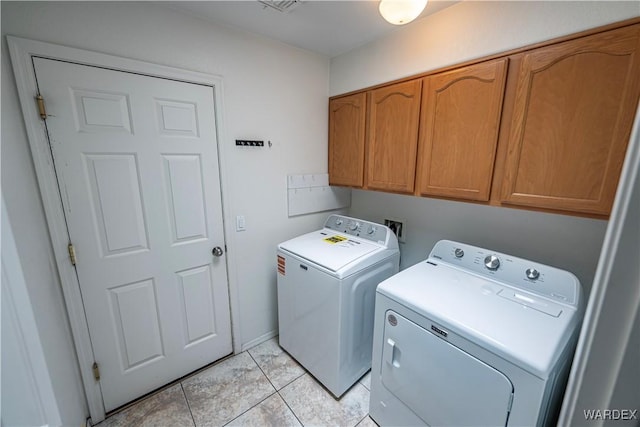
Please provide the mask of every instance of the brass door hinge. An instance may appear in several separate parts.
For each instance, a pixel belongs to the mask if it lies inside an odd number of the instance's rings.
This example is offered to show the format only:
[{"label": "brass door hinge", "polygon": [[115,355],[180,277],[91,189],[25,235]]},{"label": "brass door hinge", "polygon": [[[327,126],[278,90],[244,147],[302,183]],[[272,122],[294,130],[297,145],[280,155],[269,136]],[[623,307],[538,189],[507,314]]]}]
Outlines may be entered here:
[{"label": "brass door hinge", "polygon": [[95,380],[98,381],[100,380],[100,371],[97,362],[94,362],[92,366],[92,369]]},{"label": "brass door hinge", "polygon": [[70,259],[71,264],[75,266],[76,264],[76,254],[74,246],[72,243],[69,243],[68,246],[68,251]]},{"label": "brass door hinge", "polygon": [[35,97],[37,104],[38,108],[41,119],[46,120],[47,116],[47,115],[44,103],[44,98],[39,94]]}]

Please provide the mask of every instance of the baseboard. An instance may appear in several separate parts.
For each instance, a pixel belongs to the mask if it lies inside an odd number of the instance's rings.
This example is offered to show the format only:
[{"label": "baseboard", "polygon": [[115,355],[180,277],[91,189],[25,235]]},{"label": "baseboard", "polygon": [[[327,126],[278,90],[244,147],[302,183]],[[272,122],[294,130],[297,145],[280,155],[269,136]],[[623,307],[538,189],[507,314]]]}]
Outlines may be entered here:
[{"label": "baseboard", "polygon": [[246,343],[242,344],[241,349],[241,351],[245,351],[270,339],[278,335],[278,331],[277,330],[273,330],[271,331],[266,333],[261,336],[254,339]]}]

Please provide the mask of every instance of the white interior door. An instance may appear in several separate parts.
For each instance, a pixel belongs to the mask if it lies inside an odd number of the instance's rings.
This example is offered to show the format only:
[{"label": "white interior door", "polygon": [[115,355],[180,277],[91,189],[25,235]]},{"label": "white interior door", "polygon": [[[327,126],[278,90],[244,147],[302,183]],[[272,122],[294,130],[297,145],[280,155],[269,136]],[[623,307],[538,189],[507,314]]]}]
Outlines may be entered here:
[{"label": "white interior door", "polygon": [[213,91],[212,87],[152,77],[42,58],[33,59],[39,90],[45,100],[48,116],[46,122],[69,232],[77,255],[76,267],[93,348],[101,375],[100,383],[106,411],[112,410],[148,392],[232,352],[229,304],[225,255],[213,256],[213,247],[225,248],[223,230]]}]

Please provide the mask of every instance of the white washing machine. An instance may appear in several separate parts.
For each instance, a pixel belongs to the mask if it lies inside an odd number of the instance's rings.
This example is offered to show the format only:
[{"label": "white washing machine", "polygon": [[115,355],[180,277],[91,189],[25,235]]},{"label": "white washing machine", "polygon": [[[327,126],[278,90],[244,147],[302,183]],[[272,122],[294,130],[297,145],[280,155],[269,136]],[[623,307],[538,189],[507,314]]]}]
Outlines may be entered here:
[{"label": "white washing machine", "polygon": [[399,271],[399,252],[396,236],[390,229],[382,225],[358,219],[332,214],[327,220],[323,229],[300,236],[280,244],[277,253],[278,271],[277,280],[278,296],[279,344],[332,393],[338,398],[365,373],[370,369],[376,285]]},{"label": "white washing machine", "polygon": [[582,312],[581,289],[578,279],[571,273],[548,266],[465,244],[442,240],[435,245],[427,260],[410,267],[380,284],[377,289],[370,403],[370,415],[379,425],[484,426],[538,426],[555,424],[573,354]]}]

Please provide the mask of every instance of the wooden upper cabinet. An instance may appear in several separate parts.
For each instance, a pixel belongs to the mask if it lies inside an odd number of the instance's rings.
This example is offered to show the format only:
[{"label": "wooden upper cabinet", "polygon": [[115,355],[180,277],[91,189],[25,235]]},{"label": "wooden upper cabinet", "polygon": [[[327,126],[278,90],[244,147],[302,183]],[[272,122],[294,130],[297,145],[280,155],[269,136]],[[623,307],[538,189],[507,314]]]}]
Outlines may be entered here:
[{"label": "wooden upper cabinet", "polygon": [[367,188],[371,189],[407,193],[412,193],[414,188],[420,109],[420,102],[422,81],[418,79],[379,88],[371,91],[368,102],[369,111],[367,159]]},{"label": "wooden upper cabinet", "polygon": [[489,201],[497,143],[505,82],[507,58],[494,61],[481,63],[439,74],[426,77],[423,83],[422,105],[418,169],[418,194],[442,196],[481,201]]},{"label": "wooden upper cabinet", "polygon": [[339,98],[331,99],[329,103],[329,184],[336,185],[363,187],[364,171],[366,105],[366,91]]},{"label": "wooden upper cabinet", "polygon": [[530,51],[524,54],[519,68],[511,118],[501,197],[503,203],[606,215],[610,213],[640,93],[640,24],[638,24]]}]

